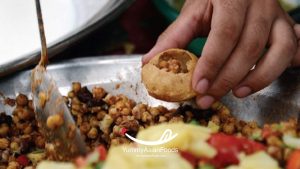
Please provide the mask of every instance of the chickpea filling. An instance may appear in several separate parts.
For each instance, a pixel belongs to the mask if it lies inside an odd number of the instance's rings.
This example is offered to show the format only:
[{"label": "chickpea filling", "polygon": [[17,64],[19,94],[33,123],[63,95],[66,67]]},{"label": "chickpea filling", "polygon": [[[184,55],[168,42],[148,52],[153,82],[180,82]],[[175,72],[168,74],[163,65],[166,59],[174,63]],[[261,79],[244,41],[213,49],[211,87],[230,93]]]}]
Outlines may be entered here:
[{"label": "chickpea filling", "polygon": [[45,92],[41,91],[38,96],[39,98],[39,103],[40,107],[44,108],[48,99],[47,94]]},{"label": "chickpea filling", "polygon": [[52,115],[47,118],[47,120],[46,124],[48,128],[54,130],[52,129],[56,129],[63,125],[64,121],[62,115],[60,114],[54,114],[56,115]]},{"label": "chickpea filling", "polygon": [[[216,132],[222,132],[226,134],[242,136],[246,137],[264,144],[267,148],[266,152],[281,163],[284,167],[286,161],[293,149],[287,146],[283,141],[283,135],[288,133],[296,138],[300,137],[300,132],[299,123],[294,119],[283,122],[271,124],[267,124],[262,127],[258,126],[255,121],[246,122],[235,118],[225,106],[220,103],[215,103],[210,110],[201,110],[193,108],[187,105],[182,106],[177,109],[168,109],[162,106],[154,107],[140,103],[136,103],[124,95],[113,95],[106,92],[102,87],[95,87],[91,90],[77,82],[73,84],[72,89],[64,99],[68,106],[75,121],[76,126],[72,125],[68,126],[68,138],[73,138],[75,134],[77,126],[86,143],[88,151],[92,152],[97,146],[101,145],[108,149],[110,146],[131,143],[131,141],[123,134],[127,133],[134,137],[140,131],[150,126],[165,123],[176,123],[181,122],[205,126]],[[39,128],[34,115],[34,110],[32,104],[32,100],[29,100],[26,95],[20,94],[13,102],[11,97],[11,103],[15,103],[15,107],[12,115],[8,115],[4,112],[0,113],[0,169],[9,168],[16,168],[35,167],[39,161],[48,159],[52,160],[55,153],[54,145],[60,143],[47,143]],[[47,125],[50,129],[55,129],[64,123],[62,115],[53,115],[48,118]]]},{"label": "chickpea filling", "polygon": [[171,53],[165,53],[160,56],[158,64],[156,65],[158,68],[167,72],[178,73],[187,73],[188,71],[186,63],[190,60],[190,56],[186,53],[175,53],[169,52]]}]

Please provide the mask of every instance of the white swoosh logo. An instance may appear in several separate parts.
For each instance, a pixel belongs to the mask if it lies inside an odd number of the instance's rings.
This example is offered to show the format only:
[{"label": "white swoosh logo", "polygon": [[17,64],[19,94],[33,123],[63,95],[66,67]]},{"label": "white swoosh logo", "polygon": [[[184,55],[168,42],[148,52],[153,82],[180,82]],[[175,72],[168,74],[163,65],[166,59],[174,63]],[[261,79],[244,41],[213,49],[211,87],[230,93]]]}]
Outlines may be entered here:
[{"label": "white swoosh logo", "polygon": [[160,145],[168,142],[172,140],[176,137],[177,137],[178,134],[176,132],[173,136],[172,130],[168,129],[166,129],[162,135],[159,140],[155,141],[145,141],[137,139],[133,137],[126,133],[125,134],[128,138],[137,143],[144,145]]}]

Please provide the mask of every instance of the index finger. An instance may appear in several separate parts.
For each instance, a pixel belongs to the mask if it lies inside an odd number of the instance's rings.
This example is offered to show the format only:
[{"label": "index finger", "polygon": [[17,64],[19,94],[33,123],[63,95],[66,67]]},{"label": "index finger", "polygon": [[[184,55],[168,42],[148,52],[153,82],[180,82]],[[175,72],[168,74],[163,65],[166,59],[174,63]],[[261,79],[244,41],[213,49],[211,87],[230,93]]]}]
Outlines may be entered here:
[{"label": "index finger", "polygon": [[193,4],[189,1],[187,1],[184,6],[181,13],[175,21],[160,35],[156,43],[152,49],[146,54],[143,56],[142,60],[143,64],[147,63],[153,56],[167,49],[174,48],[185,48],[190,41],[195,37],[196,37],[201,30],[200,22],[205,14],[207,6],[207,4],[201,3],[203,1],[193,1]]},{"label": "index finger", "polygon": [[205,94],[211,84],[212,84],[220,70],[225,63],[228,58],[235,47],[238,41],[244,25],[244,21],[246,16],[248,1],[244,0],[212,0],[213,6],[213,12],[211,26],[211,30],[208,37],[207,41],[203,49],[202,54],[198,62],[193,75],[193,86],[194,90],[201,94]]}]

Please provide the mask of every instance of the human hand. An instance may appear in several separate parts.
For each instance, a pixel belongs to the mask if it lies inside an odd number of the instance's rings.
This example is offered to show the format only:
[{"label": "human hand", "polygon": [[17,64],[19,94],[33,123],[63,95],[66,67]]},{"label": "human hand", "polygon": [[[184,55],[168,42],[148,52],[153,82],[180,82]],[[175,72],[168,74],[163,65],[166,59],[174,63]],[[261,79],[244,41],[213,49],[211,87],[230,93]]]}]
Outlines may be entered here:
[{"label": "human hand", "polygon": [[213,102],[232,90],[235,96],[240,97],[245,97],[267,86],[281,74],[287,67],[300,65],[300,54],[297,50],[298,45],[295,31],[298,30],[300,38],[300,29],[280,6],[276,0],[205,0],[186,0],[179,16],[166,30],[158,39],[154,47],[143,58],[143,64],[147,63],[155,54],[170,48],[185,48],[188,43],[194,38],[200,36],[208,36],[207,40],[194,72],[192,85],[195,91],[199,94],[196,100],[199,107],[206,109],[210,107]]}]

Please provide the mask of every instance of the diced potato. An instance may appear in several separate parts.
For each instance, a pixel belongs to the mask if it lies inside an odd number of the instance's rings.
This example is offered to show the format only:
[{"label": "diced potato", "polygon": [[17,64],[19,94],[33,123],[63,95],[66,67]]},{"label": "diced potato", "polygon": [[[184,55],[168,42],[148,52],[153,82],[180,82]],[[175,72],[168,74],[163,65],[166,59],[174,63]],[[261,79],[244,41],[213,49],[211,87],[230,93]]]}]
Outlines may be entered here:
[{"label": "diced potato", "polygon": [[238,166],[229,166],[231,167],[227,167],[227,169],[243,169]]},{"label": "diced potato", "polygon": [[300,138],[298,138],[285,134],[283,137],[283,142],[289,147],[299,149],[300,147]]},{"label": "diced potato", "polygon": [[231,166],[226,169],[280,169],[278,162],[268,155],[266,152],[261,151],[254,154],[247,156],[241,158],[239,166]]},{"label": "diced potato", "polygon": [[[109,152],[106,162],[104,165],[103,169],[132,169],[136,168],[141,169],[193,169],[193,168],[190,163],[181,157],[179,153],[173,152],[175,153],[151,152],[133,152],[129,150],[133,149],[138,147],[128,146],[119,146],[117,147],[112,147]],[[143,149],[143,147],[139,148]]]},{"label": "diced potato", "polygon": [[70,162],[69,163],[65,162],[61,162],[47,161],[43,161],[38,164],[36,169],[76,169],[76,166]]},{"label": "diced potato", "polygon": [[46,153],[44,152],[37,152],[39,153],[35,152],[34,152],[27,154],[27,156],[33,164],[36,164],[41,161],[46,157]]},{"label": "diced potato", "polygon": [[171,130],[173,135],[176,134],[178,135],[172,140],[163,144],[159,145],[156,145],[159,147],[164,146],[162,147],[172,148],[174,147],[180,149],[178,150],[188,151],[192,153],[197,156],[206,157],[210,158],[216,155],[216,150],[207,143],[206,140],[210,137],[211,133],[210,129],[205,127],[188,124],[180,123],[173,123],[171,124],[162,124],[155,126],[150,127],[144,130],[139,132],[137,136],[137,139],[145,141],[156,141],[160,139],[163,134],[167,129]]},{"label": "diced potato", "polygon": [[208,129],[209,127],[212,131],[214,133],[218,132],[220,130],[220,126],[216,124],[212,121],[209,121],[208,125]]},{"label": "diced potato", "polygon": [[111,116],[107,115],[106,114],[101,122],[100,120],[99,126],[101,130],[105,133],[111,125],[113,122],[113,120]]}]

